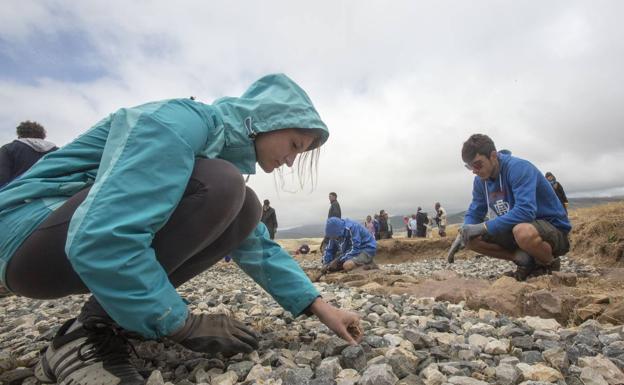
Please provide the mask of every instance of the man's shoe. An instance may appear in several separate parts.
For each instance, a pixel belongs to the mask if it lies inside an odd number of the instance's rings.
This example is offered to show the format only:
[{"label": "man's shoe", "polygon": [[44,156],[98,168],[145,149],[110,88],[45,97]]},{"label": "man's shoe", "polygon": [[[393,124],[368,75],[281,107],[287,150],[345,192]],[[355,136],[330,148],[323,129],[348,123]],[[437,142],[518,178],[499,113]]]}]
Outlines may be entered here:
[{"label": "man's shoe", "polygon": [[519,249],[514,253],[514,263],[518,266],[514,274],[516,280],[521,281],[525,281],[531,274],[535,268],[535,263],[533,258],[529,254]]},{"label": "man's shoe", "polygon": [[39,363],[35,366],[35,375],[40,382],[47,383],[57,383],[61,385],[143,385],[145,381],[135,368],[130,362],[130,351],[134,349],[120,327],[107,321],[89,321],[73,330],[68,332],[76,319],[71,319],[62,325],[49,346],[42,351]]},{"label": "man's shoe", "polygon": [[561,266],[560,265],[560,259],[559,257],[555,257],[551,263],[551,264],[544,266],[536,266],[536,267],[531,274],[531,276],[550,275],[551,275],[553,271],[560,271]]}]

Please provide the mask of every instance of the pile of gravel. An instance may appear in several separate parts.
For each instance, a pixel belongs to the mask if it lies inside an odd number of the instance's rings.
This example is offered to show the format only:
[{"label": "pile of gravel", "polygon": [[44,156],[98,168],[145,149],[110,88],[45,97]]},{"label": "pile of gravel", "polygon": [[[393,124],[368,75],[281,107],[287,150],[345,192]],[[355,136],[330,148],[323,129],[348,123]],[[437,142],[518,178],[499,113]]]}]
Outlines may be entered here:
[{"label": "pile of gravel", "polygon": [[[241,354],[228,358],[192,352],[170,342],[133,341],[139,356],[133,360],[150,385],[173,384],[180,385],[203,384],[221,385],[246,384],[349,385],[424,384],[428,385],[531,384],[624,384],[624,328],[588,321],[576,328],[564,328],[555,321],[531,317],[515,319],[484,310],[477,312],[466,309],[462,304],[453,304],[403,295],[374,296],[358,292],[354,289],[322,283],[317,285],[326,301],[361,314],[364,337],[359,346],[349,346],[315,318],[303,316],[296,318],[282,309],[252,281],[233,264],[221,263],[178,289],[194,312],[226,312],[251,325],[261,333],[260,349],[248,355]],[[33,300],[12,296],[0,299],[0,381],[6,384],[37,384],[32,369],[38,358],[38,350],[47,345],[60,325],[67,319],[76,316],[85,297],[75,296],[53,301]],[[420,271],[421,263],[401,265],[401,270]],[[467,271],[462,259],[454,267]],[[431,261],[432,270],[441,261]],[[477,263],[491,263],[480,258]],[[469,271],[479,272],[482,266]]]}]

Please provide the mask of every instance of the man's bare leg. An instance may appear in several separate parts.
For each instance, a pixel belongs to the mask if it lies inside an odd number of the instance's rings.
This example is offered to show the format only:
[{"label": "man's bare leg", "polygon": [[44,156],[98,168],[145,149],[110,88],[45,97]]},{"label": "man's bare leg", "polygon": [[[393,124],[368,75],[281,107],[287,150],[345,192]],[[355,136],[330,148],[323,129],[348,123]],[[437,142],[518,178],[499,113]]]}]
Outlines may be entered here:
[{"label": "man's bare leg", "polygon": [[538,230],[532,225],[528,223],[522,223],[517,225],[513,229],[513,234],[517,244],[520,248],[533,257],[535,261],[538,265],[547,266],[553,262],[554,258],[550,244],[544,241],[539,234]]},{"label": "man's bare leg", "polygon": [[483,241],[481,237],[477,237],[469,241],[468,245],[465,245],[467,249],[495,258],[514,262],[514,253],[500,246],[500,245]]},{"label": "man's bare leg", "polygon": [[357,267],[358,267],[356,263],[351,260],[349,260],[345,262],[344,261],[343,268],[345,271],[349,271],[354,269]]}]

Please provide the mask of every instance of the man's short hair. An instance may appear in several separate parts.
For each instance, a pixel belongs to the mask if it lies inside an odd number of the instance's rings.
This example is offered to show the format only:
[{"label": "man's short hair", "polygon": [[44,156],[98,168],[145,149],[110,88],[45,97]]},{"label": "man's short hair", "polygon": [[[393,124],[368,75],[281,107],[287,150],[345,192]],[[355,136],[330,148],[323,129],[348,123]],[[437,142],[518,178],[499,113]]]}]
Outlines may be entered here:
[{"label": "man's short hair", "polygon": [[334,192],[330,192],[329,195],[334,196],[332,197],[337,198],[337,194]]},{"label": "man's short hair", "polygon": [[263,205],[269,205],[270,203],[271,202],[267,199],[265,199],[263,203],[265,204]]},{"label": "man's short hair", "polygon": [[464,162],[470,162],[478,155],[483,155],[489,158],[489,157],[493,150],[495,153],[496,148],[491,138],[486,135],[482,134],[473,134],[463,143],[462,152],[462,158]]},{"label": "man's short hair", "polygon": [[31,121],[24,121],[19,124],[16,129],[17,134],[18,138],[31,138],[46,139],[46,132],[43,126],[37,122]]}]

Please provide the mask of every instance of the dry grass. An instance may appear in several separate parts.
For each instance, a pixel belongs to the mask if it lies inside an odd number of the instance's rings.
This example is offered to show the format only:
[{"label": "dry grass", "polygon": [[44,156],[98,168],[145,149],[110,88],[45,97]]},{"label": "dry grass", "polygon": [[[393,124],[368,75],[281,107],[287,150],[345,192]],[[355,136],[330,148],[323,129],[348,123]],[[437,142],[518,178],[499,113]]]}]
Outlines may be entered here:
[{"label": "dry grass", "polygon": [[574,258],[600,266],[624,266],[624,202],[616,202],[593,207],[574,210],[570,214],[570,218],[573,224],[573,229],[571,233],[571,253]]}]

